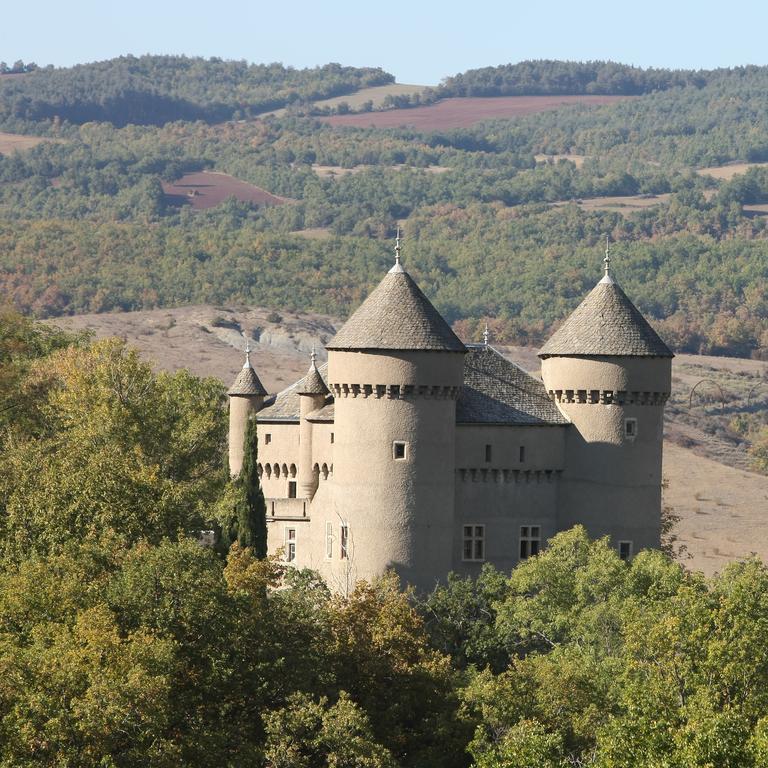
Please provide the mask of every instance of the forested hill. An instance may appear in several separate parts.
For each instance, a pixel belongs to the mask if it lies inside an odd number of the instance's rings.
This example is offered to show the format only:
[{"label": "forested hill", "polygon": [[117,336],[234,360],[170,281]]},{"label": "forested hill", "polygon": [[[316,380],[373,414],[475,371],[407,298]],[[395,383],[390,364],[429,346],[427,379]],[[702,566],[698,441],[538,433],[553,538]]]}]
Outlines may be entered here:
[{"label": "forested hill", "polygon": [[704,70],[674,70],[658,68],[645,69],[609,61],[580,62],[551,60],[529,60],[517,63],[474,69],[446,78],[436,90],[438,97],[516,96],[523,95],[610,94],[638,95],[685,86],[701,87],[722,77],[741,73],[747,75],[764,67],[741,67],[732,69]]},{"label": "forested hill", "polygon": [[106,121],[118,125],[134,124],[157,125],[176,120],[201,120],[212,122],[241,118],[293,104],[347,94],[366,87],[392,83],[395,77],[378,68],[343,67],[333,63],[310,69],[294,69],[278,63],[264,64],[175,56],[128,56],[61,69],[43,68],[0,78],[0,122],[12,118],[35,121],[57,118],[79,124],[92,121]]}]

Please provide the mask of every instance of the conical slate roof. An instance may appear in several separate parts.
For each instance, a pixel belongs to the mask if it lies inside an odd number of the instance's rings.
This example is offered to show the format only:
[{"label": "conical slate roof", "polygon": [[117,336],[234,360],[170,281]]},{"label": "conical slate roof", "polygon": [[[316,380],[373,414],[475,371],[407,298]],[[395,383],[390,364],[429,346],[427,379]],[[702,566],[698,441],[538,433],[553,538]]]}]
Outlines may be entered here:
[{"label": "conical slate roof", "polygon": [[246,350],[246,362],[227,393],[230,396],[247,396],[266,395],[267,393],[250,362],[249,350]]},{"label": "conical slate roof", "polygon": [[303,395],[327,395],[329,391],[316,367],[315,362],[313,361],[308,373],[301,381],[301,385],[298,389],[298,394]]},{"label": "conical slate roof", "polygon": [[412,350],[465,352],[466,348],[439,313],[422,292],[411,277],[398,262],[325,347],[330,350]]},{"label": "conical slate roof", "polygon": [[640,356],[673,357],[673,354],[611,276],[606,274],[564,323],[543,346],[539,352],[539,357],[588,355],[603,356]]}]

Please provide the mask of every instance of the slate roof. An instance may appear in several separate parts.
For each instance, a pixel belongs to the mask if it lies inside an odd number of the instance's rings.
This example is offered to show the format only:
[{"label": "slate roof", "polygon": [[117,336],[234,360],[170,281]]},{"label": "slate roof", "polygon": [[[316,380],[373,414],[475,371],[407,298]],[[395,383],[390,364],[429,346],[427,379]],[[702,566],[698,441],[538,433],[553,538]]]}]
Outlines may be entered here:
[{"label": "slate roof", "polygon": [[517,425],[561,425],[569,423],[549,397],[542,382],[505,358],[493,348],[482,345],[471,345],[465,358],[464,369],[464,386],[458,400],[456,420],[458,424]]},{"label": "slate roof", "polygon": [[232,385],[228,391],[228,395],[233,396],[243,396],[266,395],[267,393],[252,366],[248,362],[241,370]]},{"label": "slate roof", "polygon": [[329,390],[313,362],[309,371],[300,384],[298,394],[312,395],[319,394],[328,394]]},{"label": "slate roof", "polygon": [[572,314],[539,351],[539,357],[588,355],[609,356],[640,356],[673,357],[673,354],[629,299],[614,279],[607,274],[587,296]]},{"label": "slate roof", "polygon": [[390,271],[326,346],[330,350],[412,350],[466,352],[465,347],[439,313],[422,292],[408,273],[399,264]]},{"label": "slate roof", "polygon": [[[257,421],[273,421],[298,422],[300,415],[300,393],[310,373],[281,392],[266,399],[264,408],[257,413]],[[327,362],[318,367],[317,372],[325,384],[328,366]]]},{"label": "slate roof", "polygon": [[[464,359],[464,386],[457,402],[456,424],[523,425],[560,425],[568,423],[548,396],[542,382],[524,371],[492,348],[474,345],[470,347]],[[267,399],[265,408],[258,412],[257,420],[261,422],[298,422],[300,415],[299,391],[305,381],[305,377],[277,395]],[[333,422],[335,407],[333,399],[329,394],[323,406],[307,416],[314,422]],[[318,376],[326,375],[327,363],[319,367]]]},{"label": "slate roof", "polygon": [[329,399],[324,406],[315,411],[312,412],[307,415],[307,420],[314,422],[333,422],[335,418],[335,404],[333,399]]}]

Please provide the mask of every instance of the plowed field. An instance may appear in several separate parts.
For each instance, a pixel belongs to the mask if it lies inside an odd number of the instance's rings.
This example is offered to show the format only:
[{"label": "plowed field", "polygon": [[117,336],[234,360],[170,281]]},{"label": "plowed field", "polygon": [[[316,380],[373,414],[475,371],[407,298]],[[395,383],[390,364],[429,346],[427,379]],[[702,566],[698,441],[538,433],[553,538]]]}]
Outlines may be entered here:
[{"label": "plowed field", "polygon": [[276,196],[265,190],[224,173],[204,171],[187,174],[174,182],[162,182],[163,190],[169,202],[174,205],[190,205],[193,209],[202,210],[216,206],[228,198],[233,197],[242,202],[251,202],[260,205],[279,205],[290,201],[286,198]]},{"label": "plowed field", "polygon": [[322,118],[324,122],[337,126],[375,127],[382,128],[402,126],[410,126],[418,130],[429,131],[468,127],[478,122],[493,119],[507,119],[534,113],[556,109],[570,104],[601,105],[632,97],[609,95],[565,95],[561,96],[534,96],[469,98],[449,98],[428,106],[349,115],[339,115]]}]

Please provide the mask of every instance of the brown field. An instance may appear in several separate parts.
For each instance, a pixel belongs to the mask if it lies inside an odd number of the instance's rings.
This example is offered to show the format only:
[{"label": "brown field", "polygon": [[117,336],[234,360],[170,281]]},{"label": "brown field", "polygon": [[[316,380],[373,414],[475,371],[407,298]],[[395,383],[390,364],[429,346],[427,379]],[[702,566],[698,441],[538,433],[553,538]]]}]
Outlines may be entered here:
[{"label": "brown field", "polygon": [[[693,384],[705,376],[716,377],[727,390],[744,389],[765,375],[767,364],[759,361],[687,355],[679,355],[673,362],[673,392],[665,431],[664,476],[668,482],[664,500],[680,518],[676,528],[679,542],[687,546],[690,557],[684,560],[686,566],[711,574],[722,569],[727,562],[755,553],[768,560],[768,478],[748,471],[741,453],[707,430],[713,407],[698,403],[688,412],[688,395]],[[309,350],[314,342],[323,354],[323,345],[333,334],[339,322],[325,316],[281,311],[281,319],[262,308],[197,306],[140,312],[88,315],[60,318],[48,322],[70,329],[92,328],[97,337],[118,336],[126,339],[160,370],[187,368],[197,375],[213,376],[229,384],[241,366],[244,332],[252,339],[254,365],[269,392],[276,392],[299,378],[307,370]],[[500,351],[523,367],[537,373],[540,365],[534,347],[500,347]]]},{"label": "brown field", "polygon": [[466,98],[449,98],[428,106],[361,114],[332,116],[320,119],[334,126],[374,127],[381,128],[407,126],[423,131],[443,130],[468,127],[481,121],[495,119],[509,119],[524,115],[557,109],[563,106],[575,104],[601,105],[632,97],[616,96],[565,95],[561,96],[537,96]]},{"label": "brown field", "polygon": [[163,182],[162,186],[167,199],[173,205],[189,205],[196,210],[204,210],[215,206],[232,197],[243,202],[249,202],[261,205],[281,205],[291,200],[274,195],[265,190],[224,173],[204,171],[187,174],[175,182]]},{"label": "brown field", "polygon": [[15,151],[23,151],[31,148],[43,142],[54,140],[47,138],[0,132],[0,154],[10,155]]},{"label": "brown field", "polygon": [[729,180],[737,175],[745,173],[753,167],[763,167],[768,166],[768,163],[762,162],[756,163],[731,163],[726,165],[720,166],[697,169],[696,173],[700,175],[706,175],[723,180]]}]

